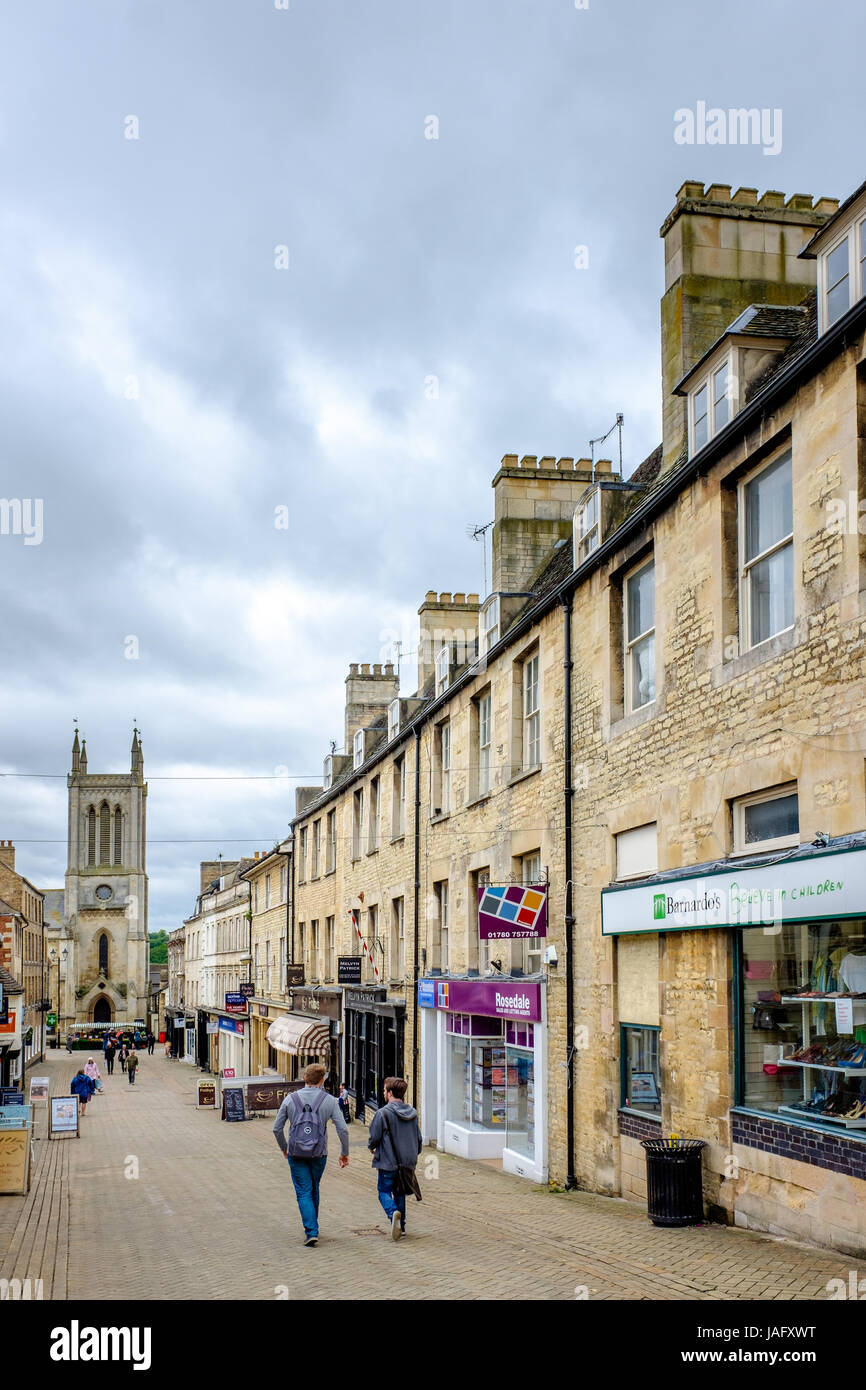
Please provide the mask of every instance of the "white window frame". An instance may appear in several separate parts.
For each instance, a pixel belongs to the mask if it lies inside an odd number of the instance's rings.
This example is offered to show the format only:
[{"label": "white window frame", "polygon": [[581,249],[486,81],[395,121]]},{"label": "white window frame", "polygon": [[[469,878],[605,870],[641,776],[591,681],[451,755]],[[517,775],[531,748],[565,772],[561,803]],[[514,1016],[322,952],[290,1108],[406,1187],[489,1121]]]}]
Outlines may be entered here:
[{"label": "white window frame", "polygon": [[271,874],[267,873],[265,877],[265,909],[268,910],[271,906]]},{"label": "white window frame", "polygon": [[[688,428],[690,457],[702,449],[731,422],[737,410],[737,402],[735,398],[735,375],[733,349],[729,349],[723,357],[715,361],[688,392]],[[707,437],[699,446],[696,441],[697,418],[696,414],[697,398],[703,389],[706,394],[706,413],[699,418],[706,420]],[[726,389],[723,397],[716,398],[715,379],[723,371],[727,372]],[[727,419],[722,423],[716,423],[717,404],[723,399],[727,399],[728,404]]]},{"label": "white window frame", "polygon": [[326,815],[326,873],[334,872],[336,868],[337,846],[337,830],[336,826],[337,814],[336,809],[332,809]]},{"label": "white window frame", "polygon": [[[623,577],[623,677],[624,711],[626,716],[646,707],[655,702],[656,694],[649,699],[636,704],[633,678],[634,672],[633,657],[637,648],[651,637],[653,641],[653,688],[656,692],[655,609],[655,556],[646,557]],[[629,585],[643,574],[649,568],[653,569],[653,626],[640,633],[632,635],[629,630]]]},{"label": "white window frame", "polygon": [[391,701],[388,707],[388,742],[392,741],[397,735],[400,729],[400,701],[399,697]]},{"label": "white window frame", "polygon": [[358,768],[363,764],[364,758],[364,729],[358,729],[353,736],[353,770]]},{"label": "white window frame", "polygon": [[574,515],[574,530],[575,564],[577,565],[584,561],[600,545],[600,488],[595,487],[586,499],[577,508]]},{"label": "white window frame", "polygon": [[405,836],[406,822],[405,810],[406,784],[406,756],[404,754],[394,762],[394,775],[392,775],[392,803],[391,836],[392,841],[397,840]]},{"label": "white window frame", "polygon": [[[540,692],[540,650],[537,648],[523,659],[521,674],[521,712],[522,770],[528,771],[541,766],[541,715]],[[533,749],[536,756],[532,758]]]},{"label": "white window frame", "polygon": [[[792,612],[794,620],[789,626],[771,634],[759,643],[752,643],[751,638],[752,621],[750,571],[759,563],[788,546],[793,546],[793,531],[765,550],[746,562],[746,488],[755,479],[787,456],[791,459],[792,485],[793,492],[793,459],[791,446],[789,445],[769,459],[763,462],[740,480],[738,488],[738,578],[740,623],[739,648],[741,654],[759,646],[784,632],[792,630],[796,620],[792,601]],[[794,596],[797,591],[794,583]]]},{"label": "white window frame", "polygon": [[325,791],[330,789],[333,783],[333,756],[329,755],[324,758],[323,773],[323,783]]},{"label": "white window frame", "polygon": [[319,877],[321,872],[321,816],[312,824],[311,867],[311,878],[315,879]]},{"label": "white window frame", "polygon": [[[617,882],[641,879],[658,872],[658,822],[648,822],[639,826],[628,828],[614,835],[614,850],[615,858],[614,871]],[[636,837],[645,831],[641,841],[652,845],[653,853],[646,856],[644,867],[625,873],[620,871],[621,849],[626,847],[626,836]],[[636,843],[634,838],[631,843]]]},{"label": "white window frame", "polygon": [[435,659],[435,693],[438,697],[448,688],[450,675],[450,648],[446,645],[439,650]]},{"label": "white window frame", "polygon": [[439,966],[442,972],[446,972],[449,968],[449,939],[450,923],[449,880],[445,879],[436,884],[439,916]]},{"label": "white window frame", "polygon": [[363,850],[364,788],[356,788],[353,794],[352,807],[352,861],[361,858]]},{"label": "white window frame", "polygon": [[440,752],[441,756],[440,776],[441,794],[441,811],[443,815],[450,811],[451,768],[451,726],[450,721],[446,721],[440,726],[441,734]]},{"label": "white window frame", "polygon": [[748,807],[766,803],[795,795],[798,799],[798,823],[799,821],[799,807],[798,784],[794,782],[768,790],[766,789],[735,800],[733,804],[733,855],[737,856],[758,854],[767,851],[798,846],[800,842],[800,833],[777,837],[771,840],[746,843],[745,834],[745,814]]},{"label": "white window frame", "polygon": [[477,793],[479,797],[488,795],[491,789],[492,709],[492,691],[489,689],[478,697],[477,708],[478,754],[478,784]]},{"label": "white window frame", "polygon": [[[525,937],[520,943],[523,947],[523,968],[526,974],[540,973],[544,948],[542,937]],[[521,856],[521,878],[524,886],[537,885],[542,883],[541,848]]]},{"label": "white window frame", "polygon": [[380,779],[378,776],[371,778],[369,785],[368,806],[368,835],[367,852],[372,853],[379,849],[379,825],[381,785]]},{"label": "white window frame", "polygon": [[827,332],[839,319],[829,322],[829,298],[831,287],[829,283],[829,267],[830,257],[847,241],[847,270],[846,277],[848,281],[848,306],[839,317],[843,317],[862,294],[862,285],[858,286],[859,258],[856,253],[856,244],[858,240],[859,223],[850,223],[821,254],[819,271],[821,332]]},{"label": "white window frame", "polygon": [[392,899],[392,909],[394,925],[394,938],[396,945],[396,972],[392,963],[392,978],[403,982],[406,971],[405,942],[405,900],[403,895]]},{"label": "white window frame", "polygon": [[479,655],[485,655],[499,639],[500,631],[500,604],[499,595],[495,594],[488,599],[479,616]]}]

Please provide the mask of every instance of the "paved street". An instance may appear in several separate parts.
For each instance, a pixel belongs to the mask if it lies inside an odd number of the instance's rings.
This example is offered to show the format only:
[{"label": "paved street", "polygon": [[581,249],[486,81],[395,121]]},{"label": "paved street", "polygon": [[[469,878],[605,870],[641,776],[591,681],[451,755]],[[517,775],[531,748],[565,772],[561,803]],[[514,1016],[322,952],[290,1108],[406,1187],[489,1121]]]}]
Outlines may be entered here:
[{"label": "paved street", "polygon": [[[134,1088],[117,1069],[88,1107],[80,1138],[47,1141],[45,1111],[37,1111],[37,1159],[29,1197],[0,1196],[0,1278],[43,1278],[44,1297],[111,1299],[137,1293],[142,1299],[386,1299],[573,1299],[582,1285],[591,1299],[824,1299],[829,1278],[847,1278],[853,1261],[799,1245],[713,1225],[677,1231],[655,1229],[639,1206],[586,1194],[552,1194],[487,1167],[426,1151],[421,1163],[438,1168],[438,1176],[422,1177],[423,1204],[410,1207],[410,1237],[395,1244],[388,1238],[360,1123],[352,1127],[352,1164],[341,1173],[332,1158],[323,1182],[322,1235],[318,1249],[304,1249],[287,1167],[271,1135],[272,1117],[231,1125],[193,1104],[197,1070],[158,1054],[142,1061]],[[62,1093],[84,1056],[63,1053],[36,1069],[51,1075],[53,1093]]]}]

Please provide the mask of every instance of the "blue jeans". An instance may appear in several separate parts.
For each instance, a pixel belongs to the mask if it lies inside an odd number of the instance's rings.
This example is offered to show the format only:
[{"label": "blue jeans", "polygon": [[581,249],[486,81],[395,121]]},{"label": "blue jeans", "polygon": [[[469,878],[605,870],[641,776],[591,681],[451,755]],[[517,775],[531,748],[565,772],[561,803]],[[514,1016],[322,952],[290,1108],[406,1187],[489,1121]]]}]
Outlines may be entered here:
[{"label": "blue jeans", "polygon": [[406,1213],[406,1199],[405,1194],[393,1192],[396,1175],[396,1171],[379,1169],[378,1174],[378,1193],[380,1203],[389,1221],[395,1211],[399,1212],[401,1229],[405,1231]]},{"label": "blue jeans", "polygon": [[289,1157],[289,1163],[299,1209],[306,1237],[318,1237],[318,1218],[320,1181],[326,1165],[327,1156],[310,1159]]}]

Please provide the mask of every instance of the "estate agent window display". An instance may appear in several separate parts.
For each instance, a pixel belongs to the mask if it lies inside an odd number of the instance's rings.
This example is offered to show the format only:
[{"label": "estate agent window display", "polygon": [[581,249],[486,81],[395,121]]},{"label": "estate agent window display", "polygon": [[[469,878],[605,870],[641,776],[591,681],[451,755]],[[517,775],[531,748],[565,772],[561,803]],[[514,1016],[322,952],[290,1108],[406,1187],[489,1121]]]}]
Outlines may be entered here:
[{"label": "estate agent window display", "polygon": [[758,927],[741,931],[742,1042],[741,1079],[742,1102],[746,1107],[786,1118],[810,1122],[834,1130],[866,1132],[866,918],[784,924],[778,932]]}]

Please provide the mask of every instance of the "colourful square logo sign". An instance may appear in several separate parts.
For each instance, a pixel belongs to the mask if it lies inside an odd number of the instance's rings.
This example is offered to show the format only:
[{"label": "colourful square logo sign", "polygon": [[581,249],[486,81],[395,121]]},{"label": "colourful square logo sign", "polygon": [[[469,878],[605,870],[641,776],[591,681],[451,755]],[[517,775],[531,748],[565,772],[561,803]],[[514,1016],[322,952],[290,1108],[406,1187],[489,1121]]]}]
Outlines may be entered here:
[{"label": "colourful square logo sign", "polygon": [[547,918],[547,885],[488,885],[478,889],[479,921],[479,934],[481,939],[488,940],[546,936]]},{"label": "colourful square logo sign", "polygon": [[449,999],[449,989],[448,982],[437,982],[437,1007],[441,1009],[448,1009]]}]

